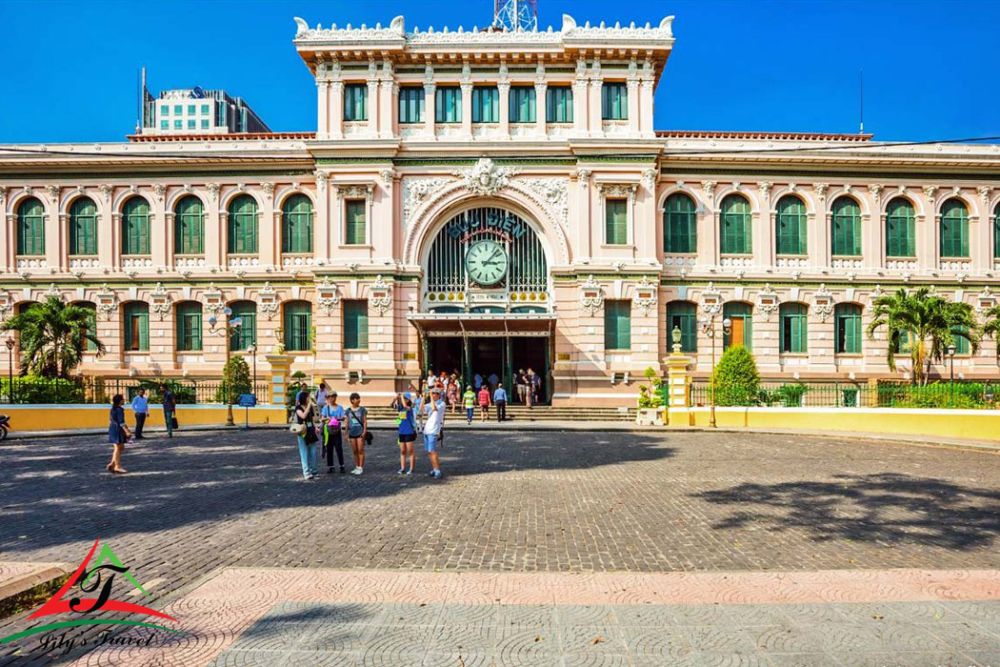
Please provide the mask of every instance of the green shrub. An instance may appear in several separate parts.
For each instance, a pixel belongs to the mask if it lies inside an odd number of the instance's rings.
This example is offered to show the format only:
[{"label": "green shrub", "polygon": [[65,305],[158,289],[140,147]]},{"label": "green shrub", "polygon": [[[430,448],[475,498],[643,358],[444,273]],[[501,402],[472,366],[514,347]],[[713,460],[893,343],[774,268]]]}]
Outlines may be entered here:
[{"label": "green shrub", "polygon": [[[878,387],[878,402],[881,407],[911,408],[987,409],[994,406],[986,400],[987,386],[982,383],[972,382],[936,382],[924,386],[905,384],[883,384]],[[999,393],[994,386],[994,394]]]},{"label": "green shrub", "polygon": [[732,346],[725,351],[716,367],[713,377],[715,389],[715,404],[719,406],[748,406],[758,404],[761,392],[759,375],[754,358],[744,345]]},{"label": "green shrub", "polygon": [[[83,386],[79,381],[61,378],[49,378],[32,375],[13,377],[14,393],[14,402],[20,404],[77,404],[85,402],[85,394]],[[5,399],[10,395],[10,379],[4,378],[0,384],[0,392]]]},{"label": "green shrub", "polygon": [[250,369],[242,355],[231,358],[223,368],[223,379],[215,395],[215,402],[222,403],[237,403],[240,394],[253,393],[252,382],[250,376]]},{"label": "green shrub", "polygon": [[802,398],[809,388],[803,383],[797,382],[782,385],[773,392],[774,401],[779,402],[784,407],[800,407],[802,404]]},{"label": "green shrub", "polygon": [[654,368],[648,367],[644,372],[644,376],[650,385],[639,385],[638,409],[660,408],[663,406],[663,394],[661,388],[663,384],[662,379]]},{"label": "green shrub", "polygon": [[[195,404],[197,401],[196,391],[194,386],[174,379],[154,378],[141,380],[136,387],[146,389],[148,402],[157,404],[162,403],[162,394],[159,386],[164,385],[172,391],[174,395],[176,404]],[[134,396],[134,390],[129,390],[130,398]]]}]

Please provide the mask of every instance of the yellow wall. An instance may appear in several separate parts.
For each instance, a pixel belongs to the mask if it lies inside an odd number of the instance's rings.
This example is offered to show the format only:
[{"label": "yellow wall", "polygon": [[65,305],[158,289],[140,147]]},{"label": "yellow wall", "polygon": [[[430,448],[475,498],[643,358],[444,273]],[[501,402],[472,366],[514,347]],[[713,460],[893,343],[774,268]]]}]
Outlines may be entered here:
[{"label": "yellow wall", "polygon": [[[716,420],[719,427],[731,428],[792,429],[899,434],[962,439],[979,439],[1000,441],[1000,410],[921,410],[862,408],[716,408]],[[691,408],[686,410],[670,411],[670,427],[709,426],[709,408]]]},{"label": "yellow wall", "polygon": [[[6,405],[0,407],[0,413],[11,416],[12,438],[19,431],[39,431],[73,429],[106,429],[109,424],[109,405],[28,406]],[[177,418],[181,431],[185,426],[208,425],[223,425],[226,420],[226,406],[204,406],[180,405],[177,411]],[[254,424],[284,424],[286,420],[284,407],[262,406],[249,409],[249,423]],[[161,406],[151,406],[151,412],[146,423],[147,428],[164,427],[163,412]],[[237,425],[243,425],[246,412],[244,408],[233,406],[234,418]],[[134,424],[134,415],[129,407],[125,405],[126,421],[130,426]]]}]

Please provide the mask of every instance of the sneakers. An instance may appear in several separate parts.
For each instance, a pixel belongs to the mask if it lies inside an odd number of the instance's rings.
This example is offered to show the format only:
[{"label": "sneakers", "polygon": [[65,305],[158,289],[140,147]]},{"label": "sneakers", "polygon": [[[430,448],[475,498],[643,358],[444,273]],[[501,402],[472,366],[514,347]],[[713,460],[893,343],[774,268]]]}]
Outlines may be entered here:
[{"label": "sneakers", "polygon": [[442,472],[439,470],[434,470],[431,475],[434,479],[439,480],[442,478]]},{"label": "sneakers", "polygon": [[434,477],[435,473],[435,469],[434,471],[433,469],[428,472],[428,476],[430,477]]},{"label": "sneakers", "polygon": [[363,474],[363,468],[359,467],[355,467],[351,472],[352,475],[359,475]]},{"label": "sneakers", "polygon": [[346,472],[346,467],[341,465],[339,468],[339,473],[341,474],[345,474]]},{"label": "sneakers", "polygon": [[402,468],[398,470],[396,474],[400,476],[406,474],[406,470],[403,468]]},{"label": "sneakers", "polygon": [[408,469],[405,473],[406,476],[408,476],[412,475],[413,471],[412,467],[411,469]]}]

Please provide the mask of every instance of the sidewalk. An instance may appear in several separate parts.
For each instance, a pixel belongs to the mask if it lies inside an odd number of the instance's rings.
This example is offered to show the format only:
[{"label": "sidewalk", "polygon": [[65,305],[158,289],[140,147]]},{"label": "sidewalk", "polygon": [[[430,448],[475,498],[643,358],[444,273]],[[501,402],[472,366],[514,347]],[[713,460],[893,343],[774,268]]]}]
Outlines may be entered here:
[{"label": "sidewalk", "polygon": [[[444,422],[448,433],[465,430],[471,431],[536,432],[566,432],[570,431],[591,432],[630,432],[659,433],[666,437],[679,433],[702,432],[789,435],[799,435],[843,440],[858,439],[877,442],[951,448],[988,453],[1000,453],[1000,443],[988,440],[960,439],[921,436],[910,434],[886,434],[858,432],[767,428],[733,428],[640,426],[629,422],[618,422],[508,421],[500,423],[495,421],[466,423],[461,418]],[[81,436],[85,435],[106,436],[106,429],[76,429],[70,430],[32,431],[20,434],[16,431],[11,432],[8,441],[27,439]],[[176,437],[183,437],[187,434],[202,433],[219,430],[236,431],[244,429],[241,423],[228,428],[222,424],[211,426],[190,426],[175,431]],[[372,431],[389,431],[397,429],[394,420],[373,420],[370,424]],[[250,430],[282,430],[286,428],[286,424],[253,425]],[[146,428],[146,434],[161,436],[167,432],[161,428]]]}]

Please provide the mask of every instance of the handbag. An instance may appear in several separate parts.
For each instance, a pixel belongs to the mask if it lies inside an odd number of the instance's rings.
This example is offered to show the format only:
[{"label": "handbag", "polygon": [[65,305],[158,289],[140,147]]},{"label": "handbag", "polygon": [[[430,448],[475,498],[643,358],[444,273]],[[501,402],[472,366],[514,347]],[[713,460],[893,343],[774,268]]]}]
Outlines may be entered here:
[{"label": "handbag", "polygon": [[373,439],[373,435],[371,431],[366,431],[364,438],[365,442],[366,445],[370,445],[372,443]]},{"label": "handbag", "polygon": [[290,425],[289,430],[292,434],[297,435],[302,435],[306,430],[306,425],[303,423],[294,423]]},{"label": "handbag", "polygon": [[171,421],[171,429],[178,429],[178,422],[176,418],[172,416]]},{"label": "handbag", "polygon": [[319,438],[316,432],[315,426],[310,424],[305,427],[304,439],[307,444],[313,444],[318,442]]}]

